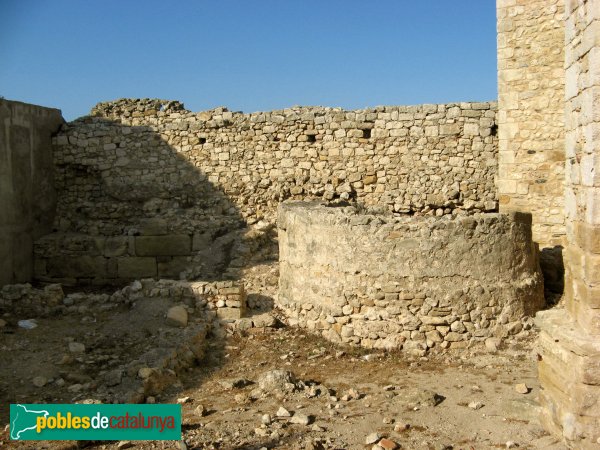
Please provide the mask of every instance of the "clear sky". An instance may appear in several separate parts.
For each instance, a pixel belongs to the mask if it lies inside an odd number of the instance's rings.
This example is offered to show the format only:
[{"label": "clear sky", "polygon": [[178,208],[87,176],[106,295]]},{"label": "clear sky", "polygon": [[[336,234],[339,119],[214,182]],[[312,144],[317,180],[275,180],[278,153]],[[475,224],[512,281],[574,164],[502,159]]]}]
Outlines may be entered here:
[{"label": "clear sky", "polygon": [[194,112],[225,105],[231,110],[249,112],[284,108],[295,105],[339,106],[350,109],[386,105],[491,100],[497,98],[495,10],[495,0],[72,0],[0,0],[0,97],[60,108],[68,120],[84,115],[98,102],[124,97],[148,97],[180,100]]}]

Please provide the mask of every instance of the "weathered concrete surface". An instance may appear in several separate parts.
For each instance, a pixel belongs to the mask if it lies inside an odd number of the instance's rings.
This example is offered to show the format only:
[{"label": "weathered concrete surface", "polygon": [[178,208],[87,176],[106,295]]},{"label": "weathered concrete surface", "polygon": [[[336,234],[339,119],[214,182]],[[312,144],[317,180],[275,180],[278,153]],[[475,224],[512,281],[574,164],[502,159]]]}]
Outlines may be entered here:
[{"label": "weathered concrete surface", "polygon": [[51,231],[56,205],[56,196],[54,188],[54,170],[52,152],[52,135],[57,132],[64,121],[60,110],[0,99],[0,285],[30,281],[33,273],[33,241],[43,235]]},{"label": "weathered concrete surface", "polygon": [[531,216],[527,214],[482,214],[453,218],[444,218],[363,214],[352,207],[330,207],[314,203],[290,202],[280,205],[278,221],[280,250],[279,304],[302,325],[320,331],[328,339],[370,347],[427,349],[436,346],[458,348],[466,346],[469,341],[518,333],[522,328],[521,319],[536,312],[543,304],[542,281],[531,236]]}]

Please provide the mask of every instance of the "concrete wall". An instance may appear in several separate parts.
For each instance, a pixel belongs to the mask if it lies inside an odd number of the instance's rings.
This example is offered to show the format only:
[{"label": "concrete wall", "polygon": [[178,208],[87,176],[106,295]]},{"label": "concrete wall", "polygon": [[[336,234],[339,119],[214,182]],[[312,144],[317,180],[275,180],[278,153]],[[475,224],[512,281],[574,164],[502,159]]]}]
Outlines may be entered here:
[{"label": "concrete wall", "polygon": [[522,318],[535,312],[543,305],[542,281],[531,236],[531,216],[527,214],[506,215],[495,213],[460,217],[453,219],[359,213],[354,207],[330,207],[300,202],[281,203],[278,223],[280,251],[280,275],[278,303],[290,317],[302,326],[319,331],[330,340],[380,348],[402,348],[422,352],[430,348],[464,348],[472,341],[518,333],[523,329]]},{"label": "concrete wall", "polygon": [[563,245],[565,231],[563,205],[564,177],[564,0],[497,0],[498,78],[498,119],[499,145],[498,190],[500,211],[516,210],[533,213],[533,238],[542,248]]},{"label": "concrete wall", "polygon": [[30,281],[33,273],[33,241],[43,235],[50,232],[54,218],[56,199],[54,187],[54,168],[51,143],[52,135],[58,131],[63,121],[60,110],[0,99],[0,285],[11,283]]}]

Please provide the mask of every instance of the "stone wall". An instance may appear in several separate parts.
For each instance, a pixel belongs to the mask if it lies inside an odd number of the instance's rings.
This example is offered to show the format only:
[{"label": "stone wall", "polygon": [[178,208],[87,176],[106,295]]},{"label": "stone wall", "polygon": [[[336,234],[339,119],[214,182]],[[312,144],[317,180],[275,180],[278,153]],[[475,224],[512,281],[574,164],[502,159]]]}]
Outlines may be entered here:
[{"label": "stone wall", "polygon": [[516,210],[533,213],[533,238],[542,248],[563,245],[565,231],[563,206],[564,174],[564,0],[497,0],[498,78],[498,121],[499,147],[498,190],[500,211]]},{"label": "stone wall", "polygon": [[565,203],[567,236],[565,290],[566,308],[545,312],[538,318],[541,330],[539,343],[539,373],[541,385],[540,397],[543,423],[548,429],[564,437],[572,448],[596,448],[600,442],[600,109],[600,0],[566,0],[566,54],[566,188]]},{"label": "stone wall", "polygon": [[496,213],[451,218],[403,217],[359,212],[353,207],[336,207],[298,202],[281,204],[279,213],[280,275],[278,303],[294,321],[307,328],[318,331],[332,341],[382,348],[404,348],[420,352],[432,347],[463,348],[473,341],[516,334],[523,329],[522,319],[538,310],[543,304],[542,282],[534,246],[531,240],[531,215],[518,213],[510,216]]},{"label": "stone wall", "polygon": [[59,128],[63,120],[59,110],[0,99],[0,285],[30,281],[33,273],[33,241],[51,230],[56,199],[54,188],[51,137]]},{"label": "stone wall", "polygon": [[472,212],[497,209],[495,182],[496,168],[495,103],[469,103],[378,108],[355,111],[316,107],[248,114],[230,112],[223,108],[197,113],[185,110],[180,102],[148,100],[121,100],[97,105],[90,116],[66,124],[55,140],[58,197],[56,233],[37,243],[37,277],[47,281],[83,280],[100,282],[142,276],[177,276],[200,251],[208,258],[221,253],[215,265],[225,266],[251,245],[247,240],[241,245],[225,242],[217,252],[211,246],[215,241],[248,224],[265,232],[274,225],[278,202],[287,199],[349,200],[403,213],[442,215],[462,210]]}]

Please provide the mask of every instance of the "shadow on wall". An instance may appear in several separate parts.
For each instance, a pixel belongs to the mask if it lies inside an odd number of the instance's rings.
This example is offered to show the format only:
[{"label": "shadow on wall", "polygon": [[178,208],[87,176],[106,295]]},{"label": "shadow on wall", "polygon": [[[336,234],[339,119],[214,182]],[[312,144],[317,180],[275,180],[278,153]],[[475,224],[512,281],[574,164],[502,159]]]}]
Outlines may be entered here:
[{"label": "shadow on wall", "polygon": [[[236,205],[194,165],[188,143],[179,136],[177,142],[169,142],[149,126],[128,126],[104,118],[86,117],[64,126],[54,145],[58,201],[54,232],[36,242],[35,276],[42,281],[60,282],[66,285],[96,284],[119,284],[141,278],[162,278],[215,280],[239,278],[241,269],[255,258],[276,257],[273,228],[260,223],[248,228]],[[254,254],[263,247],[263,254]],[[182,150],[178,151],[172,145],[176,145]]]},{"label": "shadow on wall", "polygon": [[[66,335],[83,344],[87,355],[92,357],[109,353],[117,354],[120,365],[113,370],[89,364],[80,367],[79,376],[98,385],[85,395],[104,401],[144,402],[150,396],[158,396],[159,400],[170,399],[189,370],[206,355],[207,365],[186,382],[198,385],[213,371],[220,368],[224,359],[225,336],[231,329],[228,323],[244,315],[246,298],[243,286],[236,282],[244,269],[265,258],[277,258],[273,227],[259,222],[249,227],[235,204],[188,159],[183,142],[168,142],[149,126],[128,126],[104,118],[86,117],[64,126],[55,141],[54,150],[58,204],[53,232],[39,239],[35,245],[36,280],[74,286],[80,291],[83,285],[121,285],[144,278],[108,295],[96,292],[90,295],[75,294],[65,299],[59,287],[51,286],[59,295],[52,299],[40,298],[40,309],[21,312],[24,317],[46,317],[60,310],[51,326],[52,335],[58,337],[51,349],[60,349]],[[264,312],[273,308],[273,299],[253,292],[248,303],[262,305]],[[91,315],[77,325],[66,325],[61,319],[80,312]],[[58,393],[63,401],[71,401],[73,394],[64,390]],[[0,419],[7,418],[7,408],[0,408]],[[15,403],[11,392],[5,400],[4,404]],[[49,331],[44,322],[37,331]],[[197,280],[188,283],[169,279]],[[14,289],[32,290],[24,285]],[[254,324],[261,319],[251,315]],[[167,278],[157,282],[148,278]],[[7,311],[17,311],[9,305]]]},{"label": "shadow on wall", "polygon": [[544,278],[544,286],[546,302],[548,306],[553,306],[559,301],[564,291],[564,277],[565,269],[563,259],[563,248],[561,245],[542,249],[540,253],[540,265]]}]

